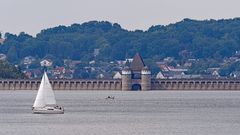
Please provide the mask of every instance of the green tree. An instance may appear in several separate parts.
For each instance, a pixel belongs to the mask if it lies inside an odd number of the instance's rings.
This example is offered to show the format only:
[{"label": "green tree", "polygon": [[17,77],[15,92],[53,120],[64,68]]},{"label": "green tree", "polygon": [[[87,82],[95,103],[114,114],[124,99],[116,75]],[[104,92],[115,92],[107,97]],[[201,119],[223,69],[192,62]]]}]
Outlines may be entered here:
[{"label": "green tree", "polygon": [[19,68],[13,67],[15,66],[8,64],[10,63],[2,62],[0,60],[0,78],[9,79],[18,79],[23,78],[25,77]]},{"label": "green tree", "polygon": [[8,50],[7,55],[7,60],[10,62],[16,62],[18,59],[17,52],[15,46],[13,46]]}]

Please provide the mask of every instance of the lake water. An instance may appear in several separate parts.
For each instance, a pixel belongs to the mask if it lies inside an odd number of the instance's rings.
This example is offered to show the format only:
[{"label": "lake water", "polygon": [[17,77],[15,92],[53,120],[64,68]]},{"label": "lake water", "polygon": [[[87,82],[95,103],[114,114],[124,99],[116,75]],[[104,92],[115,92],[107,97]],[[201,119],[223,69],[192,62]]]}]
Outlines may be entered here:
[{"label": "lake water", "polygon": [[[109,91],[55,91],[58,104],[64,106],[65,110],[65,114],[52,115],[32,114],[31,107],[34,101],[37,91],[0,91],[0,135],[45,135],[49,134],[64,135],[237,135],[240,131],[240,92],[236,91],[161,91],[133,92]],[[106,96],[114,96],[115,100],[106,100]]]}]

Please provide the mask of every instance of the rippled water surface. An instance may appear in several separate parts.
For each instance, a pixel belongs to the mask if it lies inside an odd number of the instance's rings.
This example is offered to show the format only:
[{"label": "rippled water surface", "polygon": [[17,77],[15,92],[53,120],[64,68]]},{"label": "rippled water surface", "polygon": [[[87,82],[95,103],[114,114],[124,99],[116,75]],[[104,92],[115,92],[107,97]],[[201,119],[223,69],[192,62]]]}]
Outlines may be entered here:
[{"label": "rippled water surface", "polygon": [[[100,91],[55,91],[58,104],[64,106],[66,114],[52,115],[31,114],[31,107],[34,101],[36,95],[36,91],[0,91],[0,135],[45,135],[49,134],[60,135],[238,135],[240,132],[240,92],[226,91],[154,91],[142,92]],[[114,96],[115,100],[106,100],[106,96]]]}]

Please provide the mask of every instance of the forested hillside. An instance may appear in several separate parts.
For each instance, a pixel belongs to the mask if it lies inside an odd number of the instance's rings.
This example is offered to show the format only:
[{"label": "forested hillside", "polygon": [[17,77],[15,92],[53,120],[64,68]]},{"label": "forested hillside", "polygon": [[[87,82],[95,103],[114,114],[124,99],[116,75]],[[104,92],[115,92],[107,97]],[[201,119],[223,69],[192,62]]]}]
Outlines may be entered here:
[{"label": "forested hillside", "polygon": [[100,53],[97,59],[106,60],[117,60],[124,59],[127,57],[132,57],[136,52],[140,52],[143,58],[161,59],[165,57],[174,57],[180,60],[186,58],[208,58],[221,59],[233,55],[236,51],[240,50],[240,18],[224,20],[211,20],[199,21],[187,19],[177,23],[164,26],[159,25],[150,27],[147,31],[135,30],[137,31],[128,31],[124,29],[123,30],[119,24],[112,24],[109,22],[101,22],[93,21],[81,24],[74,24],[70,26],[60,26],[40,31],[35,38],[23,32],[18,35],[14,35],[9,33],[5,34],[6,39],[4,43],[0,48],[0,52],[7,55],[8,61],[12,62],[16,62],[26,56],[32,56],[42,58],[47,55],[51,55],[58,59],[62,59],[69,58],[75,60],[89,60],[93,59],[93,53],[94,49],[100,49]]}]

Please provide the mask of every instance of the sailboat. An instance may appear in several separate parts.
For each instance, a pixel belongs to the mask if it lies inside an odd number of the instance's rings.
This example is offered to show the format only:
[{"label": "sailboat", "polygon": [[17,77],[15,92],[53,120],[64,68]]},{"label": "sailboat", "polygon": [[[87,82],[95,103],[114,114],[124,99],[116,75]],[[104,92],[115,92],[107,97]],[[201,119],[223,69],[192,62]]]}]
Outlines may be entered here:
[{"label": "sailboat", "polygon": [[57,105],[56,102],[55,96],[51,85],[50,83],[47,75],[45,71],[44,73],[41,82],[35,101],[33,105],[32,110],[34,114],[63,114],[64,112],[64,108]]}]

